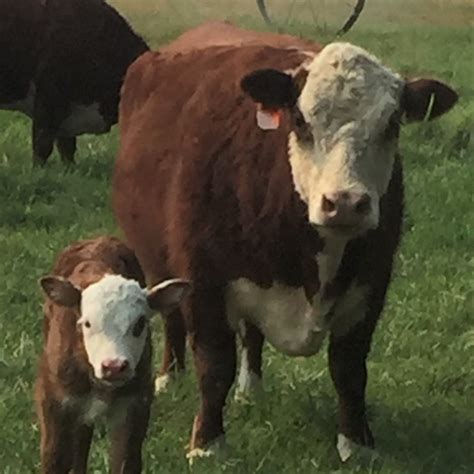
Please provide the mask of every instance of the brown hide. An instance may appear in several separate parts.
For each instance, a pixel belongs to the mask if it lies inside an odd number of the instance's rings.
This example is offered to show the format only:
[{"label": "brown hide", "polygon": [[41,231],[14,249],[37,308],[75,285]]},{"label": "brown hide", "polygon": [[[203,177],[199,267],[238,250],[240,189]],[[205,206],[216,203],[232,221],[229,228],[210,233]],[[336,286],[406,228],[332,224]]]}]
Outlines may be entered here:
[{"label": "brown hide", "polygon": [[262,32],[249,30],[238,27],[229,22],[217,21],[212,21],[200,25],[185,32],[168,45],[164,45],[160,51],[166,53],[184,53],[198,49],[204,49],[211,46],[231,46],[254,45],[258,44],[284,48],[290,47],[299,48],[315,52],[321,51],[321,46],[311,41],[298,37],[283,34],[279,34],[268,32]]},{"label": "brown hide", "polygon": [[[81,433],[92,433],[92,427],[83,423],[81,412],[67,405],[67,401],[93,397],[101,400],[111,407],[124,398],[136,400],[129,405],[127,423],[112,433],[113,445],[111,463],[113,473],[122,472],[122,462],[126,463],[131,472],[140,472],[141,460],[141,447],[146,431],[152,395],[151,372],[151,340],[149,335],[134,378],[122,386],[111,389],[99,386],[93,382],[92,369],[88,362],[81,334],[77,327],[79,308],[68,308],[57,305],[47,297],[44,304],[44,343],[36,382],[35,399],[40,424],[41,440],[41,464],[43,473],[58,472],[85,472],[90,436],[82,436]],[[115,237],[103,237],[74,243],[58,255],[51,274],[67,278],[77,287],[83,289],[102,278],[105,273],[116,274],[135,280],[144,285],[143,273],[133,252]],[[127,434],[127,430],[132,430],[134,438]]]},{"label": "brown hide", "polygon": [[[173,275],[194,280],[194,292],[188,304],[182,306],[194,353],[201,398],[201,406],[195,425],[190,448],[204,447],[223,433],[222,409],[235,373],[236,356],[233,334],[226,323],[225,288],[230,281],[244,277],[265,288],[277,282],[293,287],[304,287],[308,296],[318,289],[318,270],[315,257],[324,245],[323,239],[309,226],[306,207],[294,189],[288,158],[289,113],[285,111],[279,130],[262,131],[255,124],[255,104],[242,93],[239,84],[243,76],[256,69],[271,68],[282,70],[295,68],[308,56],[304,51],[256,44],[237,47],[228,46],[204,48],[183,54],[147,53],[137,60],[129,70],[124,85],[120,113],[121,143],[113,180],[113,206],[120,225],[140,261],[150,284]],[[370,296],[365,319],[340,339],[331,338],[329,364],[340,402],[340,432],[358,443],[373,446],[373,439],[365,417],[366,358],[375,325],[382,309],[392,267],[393,256],[399,240],[403,208],[402,163],[397,159],[389,188],[382,200],[379,228],[347,244],[338,273],[328,290],[337,301],[353,281],[370,286]],[[168,344],[175,337],[183,344],[183,336],[173,336],[175,329],[167,329]],[[256,342],[261,346],[261,340],[257,330]],[[259,365],[258,350],[253,356]]]}]

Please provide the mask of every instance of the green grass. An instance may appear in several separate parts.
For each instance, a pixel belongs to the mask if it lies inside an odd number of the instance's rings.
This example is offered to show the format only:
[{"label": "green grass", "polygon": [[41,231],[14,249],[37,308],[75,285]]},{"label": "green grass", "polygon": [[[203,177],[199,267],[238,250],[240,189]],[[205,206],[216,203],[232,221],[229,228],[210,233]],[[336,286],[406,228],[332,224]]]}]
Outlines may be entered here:
[{"label": "green grass", "polygon": [[[356,27],[346,38],[369,49],[405,75],[425,74],[446,80],[460,92],[461,98],[454,111],[435,123],[406,126],[401,141],[406,171],[407,215],[404,236],[384,317],[376,332],[369,364],[368,399],[372,424],[382,458],[378,463],[355,460],[343,467],[339,462],[333,444],[335,433],[335,394],[326,369],[326,355],[303,360],[286,358],[267,347],[265,353],[265,394],[251,405],[228,404],[226,419],[231,450],[225,463],[198,466],[192,472],[267,473],[425,473],[474,473],[474,261],[473,142],[474,120],[474,65],[471,18],[454,26],[439,15],[437,23],[404,22],[409,6],[405,1],[397,24],[397,6],[391,0],[383,22],[366,22]],[[110,178],[117,147],[117,132],[101,138],[82,137],[77,168],[66,172],[55,156],[45,170],[30,170],[30,122],[19,115],[0,112],[0,273],[3,279],[0,288],[0,472],[12,474],[31,473],[38,469],[38,433],[32,402],[32,388],[41,341],[41,297],[36,283],[39,276],[49,271],[55,253],[76,239],[108,232],[117,233],[110,209]],[[188,470],[184,457],[197,400],[192,369],[183,381],[155,401],[148,440],[145,449],[146,473],[182,473]],[[209,8],[198,17],[166,17],[141,0],[134,8],[120,0],[133,24],[156,45],[177,35],[187,25],[210,16]],[[323,41],[331,40],[334,29],[326,24],[318,28],[295,20],[288,25],[289,31]],[[91,472],[106,473],[106,440],[101,429],[91,457]],[[248,25],[264,28],[253,10],[233,11],[231,15]],[[416,2],[416,13],[425,8],[428,17],[434,13],[426,1]],[[157,324],[155,343],[159,355],[162,342]],[[455,2],[468,13],[469,3]],[[458,18],[450,7],[445,16]]]}]

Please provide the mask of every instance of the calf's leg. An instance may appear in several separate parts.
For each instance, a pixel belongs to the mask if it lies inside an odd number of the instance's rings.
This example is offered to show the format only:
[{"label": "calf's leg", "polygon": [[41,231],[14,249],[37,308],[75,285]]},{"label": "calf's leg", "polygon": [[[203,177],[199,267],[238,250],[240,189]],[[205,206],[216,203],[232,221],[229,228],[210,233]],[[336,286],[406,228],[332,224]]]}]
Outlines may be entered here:
[{"label": "calf's leg", "polygon": [[195,289],[193,295],[189,298],[187,306],[188,311],[186,315],[191,335],[191,341],[201,398],[200,409],[195,419],[193,429],[188,457],[191,461],[196,456],[207,455],[213,452],[211,444],[221,443],[224,434],[223,423],[223,412],[227,395],[235,377],[236,361],[235,335],[228,325],[225,316],[225,304],[222,289]]},{"label": "calf's leg", "polygon": [[74,417],[63,412],[59,402],[45,398],[41,400],[37,403],[37,408],[40,425],[40,433],[41,439],[40,446],[41,474],[69,474],[73,463],[72,442],[73,444],[72,430],[74,421]]},{"label": "calf's leg", "polygon": [[124,420],[117,425],[111,425],[111,439],[110,464],[111,474],[140,474],[142,471],[142,446],[146,436],[149,421],[152,396],[151,390],[143,396],[133,401],[129,406]]},{"label": "calf's leg", "polygon": [[72,470],[73,474],[87,474],[88,457],[90,449],[93,433],[93,426],[79,424],[74,428],[73,435],[74,440],[73,443],[73,468]]}]

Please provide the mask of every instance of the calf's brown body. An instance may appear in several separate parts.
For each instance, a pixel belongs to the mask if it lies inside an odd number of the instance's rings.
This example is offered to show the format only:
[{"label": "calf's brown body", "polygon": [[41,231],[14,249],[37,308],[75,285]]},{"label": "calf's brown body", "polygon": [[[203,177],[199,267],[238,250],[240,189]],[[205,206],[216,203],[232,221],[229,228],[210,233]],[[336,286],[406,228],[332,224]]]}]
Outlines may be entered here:
[{"label": "calf's brown body", "polygon": [[[78,309],[62,307],[47,298],[44,304],[44,344],[36,383],[35,398],[41,433],[41,466],[43,474],[86,474],[88,453],[93,433],[94,410],[102,410],[107,416],[112,444],[110,455],[112,473],[140,473],[142,468],[141,449],[146,433],[152,396],[151,363],[151,341],[148,333],[144,351],[133,378],[124,385],[113,389],[95,384],[80,333],[77,327]],[[117,239],[110,237],[102,237],[79,242],[65,249],[56,260],[52,274],[69,280],[82,290],[101,279],[106,274],[117,274],[129,279],[134,279],[144,286],[144,277],[138,261],[132,251]]]}]

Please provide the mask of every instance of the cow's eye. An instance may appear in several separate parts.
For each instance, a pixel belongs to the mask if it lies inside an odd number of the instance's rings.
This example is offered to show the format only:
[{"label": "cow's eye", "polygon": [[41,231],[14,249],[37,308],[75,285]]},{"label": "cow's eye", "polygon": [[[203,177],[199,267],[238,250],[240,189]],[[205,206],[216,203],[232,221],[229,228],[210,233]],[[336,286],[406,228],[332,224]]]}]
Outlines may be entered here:
[{"label": "cow's eye", "polygon": [[90,328],[91,326],[90,322],[89,321],[85,321],[84,324],[84,325],[86,328]]},{"label": "cow's eye", "polygon": [[133,328],[133,329],[132,333],[134,337],[139,337],[142,333],[144,329],[146,323],[146,319],[145,316],[141,316],[135,324]]}]

